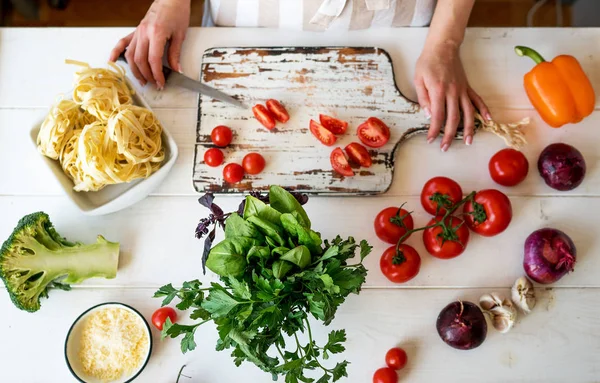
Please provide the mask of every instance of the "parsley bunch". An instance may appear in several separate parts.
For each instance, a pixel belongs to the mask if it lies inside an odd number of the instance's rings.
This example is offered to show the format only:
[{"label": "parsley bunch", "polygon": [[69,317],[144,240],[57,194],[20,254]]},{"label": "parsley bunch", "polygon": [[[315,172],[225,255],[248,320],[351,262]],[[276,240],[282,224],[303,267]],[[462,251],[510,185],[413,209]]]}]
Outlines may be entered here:
[{"label": "parsley bunch", "polygon": [[[365,240],[358,243],[351,236],[345,240],[338,236],[330,242],[322,240],[320,234],[311,229],[311,222],[300,202],[305,202],[306,197],[299,198],[277,186],[272,186],[267,199],[254,194],[246,197],[238,212],[225,214],[213,202],[212,196],[205,196],[200,202],[208,206],[212,213],[208,219],[201,220],[197,233],[208,234],[207,225],[224,226],[225,239],[208,250],[202,265],[220,276],[221,283],[211,283],[210,287],[204,287],[199,280],[184,282],[180,290],[169,284],[162,287],[153,296],[163,298],[163,306],[178,298],[177,308],[184,310],[192,309],[190,318],[199,322],[190,325],[172,324],[168,318],[162,330],[162,337],[181,338],[181,348],[184,353],[195,348],[194,333],[199,326],[212,320],[216,325],[219,337],[216,350],[233,349],[231,354],[237,367],[246,360],[272,375],[274,381],[282,374],[287,382],[316,382],[305,374],[309,371],[319,369],[322,373],[316,383],[334,382],[347,375],[347,360],[329,368],[324,365],[330,355],[344,352],[345,330],[334,330],[329,333],[327,343],[320,346],[314,341],[309,316],[316,318],[326,326],[331,323],[338,308],[350,293],[358,294],[368,272],[362,262],[372,249]],[[307,333],[309,342],[302,345],[297,333]],[[349,265],[349,260],[355,256],[358,249],[360,257],[357,263]],[[215,239],[213,233],[206,239]]]}]

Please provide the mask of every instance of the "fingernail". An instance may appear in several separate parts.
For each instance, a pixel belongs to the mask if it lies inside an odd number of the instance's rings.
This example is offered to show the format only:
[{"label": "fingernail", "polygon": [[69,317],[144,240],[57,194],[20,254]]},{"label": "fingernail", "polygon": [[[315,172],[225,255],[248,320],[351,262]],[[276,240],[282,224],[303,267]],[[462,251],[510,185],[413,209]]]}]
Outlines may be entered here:
[{"label": "fingernail", "polygon": [[469,134],[466,138],[466,145],[470,145],[472,144],[472,140],[474,138],[470,135]]},{"label": "fingernail", "polygon": [[429,119],[431,118],[431,114],[429,109],[428,107],[424,107],[423,110],[426,118]]},{"label": "fingernail", "polygon": [[427,139],[427,143],[430,144],[436,139],[434,137],[430,137]]},{"label": "fingernail", "polygon": [[164,84],[163,84],[159,82],[157,82],[157,89],[160,91],[162,91],[164,87]]},{"label": "fingernail", "polygon": [[489,113],[487,113],[486,116],[485,116],[488,121],[491,121],[492,119],[491,114]]},{"label": "fingernail", "polygon": [[449,146],[448,144],[444,144],[441,149],[442,152],[446,152],[448,150]]}]

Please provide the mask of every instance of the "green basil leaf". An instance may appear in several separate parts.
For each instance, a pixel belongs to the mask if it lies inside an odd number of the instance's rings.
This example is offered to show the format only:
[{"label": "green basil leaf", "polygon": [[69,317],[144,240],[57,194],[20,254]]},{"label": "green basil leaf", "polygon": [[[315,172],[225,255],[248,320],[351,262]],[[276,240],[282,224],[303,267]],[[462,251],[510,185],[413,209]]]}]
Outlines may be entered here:
[{"label": "green basil leaf", "polygon": [[277,245],[281,246],[285,245],[285,241],[283,238],[284,234],[280,227],[276,225],[257,216],[251,216],[247,220],[257,226],[262,233],[274,240]]},{"label": "green basil leaf", "polygon": [[246,221],[236,213],[234,213],[228,217],[225,223],[225,238],[240,237],[256,238],[261,241],[264,240],[264,236],[260,232],[251,222]]},{"label": "green basil leaf", "polygon": [[295,211],[301,216],[304,222],[303,222],[307,228],[311,228],[311,222],[307,214],[300,203],[288,192],[280,186],[274,185],[270,187],[269,196],[269,200],[271,207],[282,213],[291,213]]},{"label": "green basil leaf", "polygon": [[305,222],[304,217],[297,211],[293,211],[291,214],[297,221],[299,225],[309,228],[310,227],[310,223]]},{"label": "green basil leaf", "polygon": [[271,256],[276,256],[280,257],[282,256],[290,250],[289,248],[282,246],[281,247],[277,247],[271,250]]},{"label": "green basil leaf", "polygon": [[280,246],[279,244],[275,242],[275,240],[270,237],[265,237],[267,244],[270,248],[276,248]]},{"label": "green basil leaf", "polygon": [[280,216],[281,223],[284,229],[289,235],[293,237],[297,237],[298,235],[298,227],[300,226],[298,221],[292,214],[288,213],[285,213]]},{"label": "green basil leaf", "polygon": [[314,254],[318,255],[322,254],[322,250],[321,246],[322,242],[321,238],[319,234],[309,229],[306,229],[298,225],[298,241],[299,245],[303,245],[309,248],[310,252]]},{"label": "green basil leaf", "polygon": [[310,264],[311,260],[311,254],[309,250],[306,246],[299,246],[289,251],[279,259],[288,261],[298,266],[303,269]]},{"label": "green basil leaf", "polygon": [[257,258],[266,260],[270,258],[271,253],[268,246],[253,246],[248,252],[247,256],[246,257],[247,261],[249,262],[251,258]]},{"label": "green basil leaf", "polygon": [[223,276],[238,276],[242,275],[247,264],[246,259],[246,255],[251,248],[259,243],[256,239],[244,237],[233,237],[222,241],[211,249],[205,266],[218,275]]},{"label": "green basil leaf", "polygon": [[269,222],[276,225],[280,225],[280,219],[281,213],[272,207],[268,205],[256,198],[251,196],[247,196],[246,201],[243,217],[246,220],[251,217],[258,217]]},{"label": "green basil leaf", "polygon": [[273,263],[272,268],[273,273],[274,277],[278,279],[282,279],[293,267],[293,265],[289,262],[285,260],[278,260]]}]

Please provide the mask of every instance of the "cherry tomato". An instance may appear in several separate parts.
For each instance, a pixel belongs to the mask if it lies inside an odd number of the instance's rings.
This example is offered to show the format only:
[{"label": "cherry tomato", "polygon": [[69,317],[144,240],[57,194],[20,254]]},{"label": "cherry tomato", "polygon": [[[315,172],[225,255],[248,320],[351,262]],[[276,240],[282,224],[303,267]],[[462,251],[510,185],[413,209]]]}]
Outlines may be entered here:
[{"label": "cherry tomato", "polygon": [[175,323],[177,318],[176,312],[173,308],[169,307],[163,307],[156,310],[153,314],[151,320],[153,324],[157,329],[162,331],[165,322],[167,317],[170,318],[171,323]]},{"label": "cherry tomato", "polygon": [[336,135],[340,135],[345,133],[348,127],[348,123],[339,119],[326,115],[320,114],[319,116],[320,122],[324,127]]},{"label": "cherry tomato", "polygon": [[[481,206],[478,208],[470,202],[465,203],[463,210],[467,213],[465,218],[467,226],[473,231],[483,236],[490,237],[502,233],[508,226],[512,219],[512,207],[509,198],[501,192],[495,189],[490,189],[486,190],[482,190],[476,193],[474,201]],[[483,213],[485,218],[482,222],[476,218]]]},{"label": "cherry tomato", "polygon": [[217,148],[210,148],[205,152],[204,157],[204,161],[208,166],[215,167],[219,166],[223,163],[224,157],[224,156],[221,150]]},{"label": "cherry tomato", "polygon": [[401,252],[401,256],[396,256],[396,246],[390,247],[385,251],[380,259],[380,269],[387,279],[395,283],[403,283],[409,281],[417,275],[420,269],[421,259],[416,250],[409,245],[401,244],[398,247]]},{"label": "cherry tomato", "polygon": [[366,145],[370,147],[377,148],[381,147],[387,143],[390,137],[390,131],[387,125],[377,118],[371,116],[369,119],[358,127],[357,134],[360,140]]},{"label": "cherry tomato", "polygon": [[231,129],[225,126],[221,125],[214,128],[211,133],[211,139],[214,144],[220,147],[225,147],[231,143],[233,135]]},{"label": "cherry tomato", "polygon": [[396,245],[398,241],[407,231],[406,229],[398,224],[392,222],[392,218],[399,219],[403,217],[402,221],[409,230],[413,230],[414,226],[413,218],[406,210],[393,207],[388,207],[379,212],[375,219],[374,224],[375,232],[379,239],[385,242]]},{"label": "cherry tomato", "polygon": [[501,186],[514,186],[522,182],[526,177],[528,173],[529,164],[527,159],[522,152],[516,150],[511,148],[506,148],[496,153],[489,161],[489,171],[492,179]]},{"label": "cherry tomato", "polygon": [[330,157],[330,161],[332,166],[335,171],[344,176],[354,176],[354,173],[349,164],[341,148],[338,147],[332,151]]},{"label": "cherry tomato", "polygon": [[277,121],[283,123],[287,122],[290,118],[288,113],[284,106],[278,101],[273,99],[269,99],[266,103],[266,105],[268,109]]},{"label": "cherry tomato", "polygon": [[243,158],[242,165],[246,173],[254,175],[261,173],[265,167],[265,160],[261,154],[257,153],[249,153]]},{"label": "cherry tomato", "polygon": [[240,182],[243,178],[244,174],[244,170],[242,166],[238,164],[234,163],[230,163],[224,167],[223,172],[223,176],[226,182],[231,183],[236,183]]},{"label": "cherry tomato", "polygon": [[[436,210],[438,207],[438,202],[442,203],[436,216],[442,216],[446,213],[446,209],[442,206],[446,206],[449,204],[453,205],[461,201],[463,197],[463,193],[459,184],[453,180],[446,177],[434,177],[425,183],[420,196],[421,203],[425,211],[432,215],[436,215]],[[433,198],[440,201],[437,202],[431,199]]]},{"label": "cherry tomato", "polygon": [[360,144],[355,142],[346,146],[345,149],[346,153],[351,161],[358,165],[362,167],[369,168],[372,164],[372,160],[370,155],[366,148]]},{"label": "cherry tomato", "polygon": [[331,132],[323,127],[322,125],[312,119],[310,122],[310,130],[313,135],[322,143],[327,146],[331,146],[335,143],[337,139],[335,135]]},{"label": "cherry tomato", "polygon": [[398,379],[398,377],[395,370],[391,368],[387,367],[383,368],[381,368],[376,371],[373,376],[373,383],[397,383]]},{"label": "cherry tomato", "polygon": [[[464,221],[454,216],[446,218],[445,224],[455,233],[457,238],[453,239],[447,239],[444,243],[442,239],[439,235],[443,232],[442,228],[438,226],[424,230],[423,235],[423,239],[425,247],[429,254],[435,257],[443,259],[448,259],[453,258],[463,253],[467,246],[469,240],[470,234],[469,230],[465,224]],[[440,221],[443,217],[435,217],[426,225],[429,226]]]},{"label": "cherry tomato", "polygon": [[391,368],[398,370],[404,368],[407,362],[407,353],[402,349],[397,347],[389,350],[386,354],[386,364]]},{"label": "cherry tomato", "polygon": [[275,127],[276,121],[275,123],[275,118],[262,104],[256,104],[252,109],[254,115],[257,120],[264,126],[269,130],[271,130]]}]

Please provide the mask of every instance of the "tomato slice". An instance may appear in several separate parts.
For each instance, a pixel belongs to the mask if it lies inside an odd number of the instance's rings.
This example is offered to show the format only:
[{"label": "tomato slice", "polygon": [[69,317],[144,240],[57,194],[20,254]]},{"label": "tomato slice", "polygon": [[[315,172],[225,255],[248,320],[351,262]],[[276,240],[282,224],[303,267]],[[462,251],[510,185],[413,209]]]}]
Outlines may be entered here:
[{"label": "tomato slice", "polygon": [[338,147],[333,150],[330,156],[331,165],[335,171],[344,176],[354,176],[354,173],[349,164],[341,148]]},{"label": "tomato slice", "polygon": [[348,123],[339,119],[326,115],[320,114],[319,117],[321,124],[328,130],[337,135],[343,134],[347,131]]},{"label": "tomato slice", "polygon": [[269,112],[265,106],[261,104],[256,104],[252,109],[254,115],[257,120],[264,126],[268,129],[271,130],[274,128],[276,123],[274,117],[271,112]]},{"label": "tomato slice", "polygon": [[367,121],[362,124],[358,126],[357,134],[360,140],[366,145],[370,147],[378,148],[384,145],[389,141],[390,135],[390,131],[387,125],[377,118],[373,117],[369,117]]},{"label": "tomato slice", "polygon": [[290,118],[288,113],[284,106],[279,102],[278,101],[273,99],[269,99],[266,103],[266,105],[268,109],[277,121],[283,123],[287,122]]},{"label": "tomato slice", "polygon": [[331,146],[335,143],[337,139],[335,135],[330,131],[326,129],[319,123],[311,119],[310,124],[310,129],[311,133],[325,145]]},{"label": "tomato slice", "polygon": [[372,166],[372,160],[369,153],[366,148],[362,145],[358,143],[351,143],[345,147],[345,151],[348,156],[350,161],[363,167],[368,168]]}]

